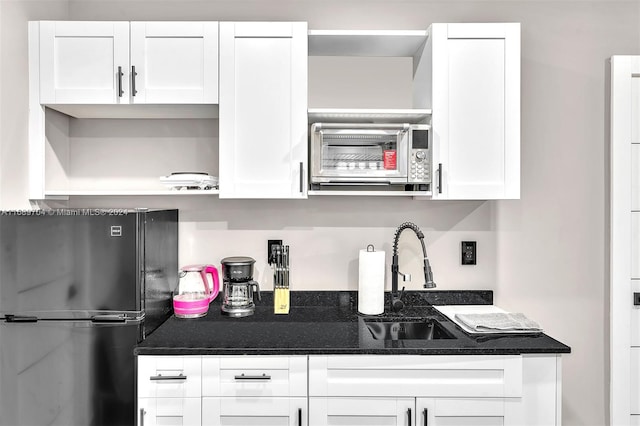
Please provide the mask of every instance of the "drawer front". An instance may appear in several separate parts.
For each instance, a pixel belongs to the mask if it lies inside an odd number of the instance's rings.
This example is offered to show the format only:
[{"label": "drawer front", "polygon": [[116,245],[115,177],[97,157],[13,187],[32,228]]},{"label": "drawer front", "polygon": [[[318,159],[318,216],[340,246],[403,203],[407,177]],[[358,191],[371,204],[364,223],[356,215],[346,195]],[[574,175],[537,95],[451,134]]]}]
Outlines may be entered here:
[{"label": "drawer front", "polygon": [[298,357],[203,357],[203,395],[219,397],[266,397],[307,396],[307,359],[305,355]]},{"label": "drawer front", "polygon": [[402,397],[406,396],[455,397],[522,397],[522,356],[309,356],[309,396],[349,396],[353,395],[377,397],[389,396]]},{"label": "drawer front", "polygon": [[138,397],[169,398],[201,397],[201,356],[138,356]]},{"label": "drawer front", "polygon": [[137,422],[138,426],[171,425],[201,425],[201,398],[140,398],[138,401],[138,411]]}]

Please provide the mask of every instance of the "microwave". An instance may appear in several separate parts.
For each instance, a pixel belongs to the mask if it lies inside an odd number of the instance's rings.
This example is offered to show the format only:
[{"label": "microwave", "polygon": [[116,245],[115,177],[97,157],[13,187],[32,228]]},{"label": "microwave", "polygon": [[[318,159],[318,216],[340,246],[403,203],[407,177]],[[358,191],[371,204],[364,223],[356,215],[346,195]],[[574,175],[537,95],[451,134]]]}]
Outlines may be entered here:
[{"label": "microwave", "polygon": [[322,189],[322,186],[335,185],[387,185],[392,186],[407,185],[419,190],[431,190],[432,159],[430,141],[430,125],[423,124],[391,123],[387,124],[367,123],[315,123],[311,125],[310,140],[310,182],[313,189]]}]

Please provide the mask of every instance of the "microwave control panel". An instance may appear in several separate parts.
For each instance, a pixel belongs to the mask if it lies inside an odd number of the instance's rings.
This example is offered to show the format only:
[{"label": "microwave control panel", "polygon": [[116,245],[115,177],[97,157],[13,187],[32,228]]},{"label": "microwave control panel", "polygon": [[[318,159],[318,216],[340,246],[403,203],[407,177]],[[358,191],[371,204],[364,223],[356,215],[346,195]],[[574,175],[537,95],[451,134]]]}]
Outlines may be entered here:
[{"label": "microwave control panel", "polygon": [[408,183],[431,183],[431,154],[429,148],[429,134],[428,127],[421,130],[420,126],[417,126],[411,130],[410,151],[408,169]]}]

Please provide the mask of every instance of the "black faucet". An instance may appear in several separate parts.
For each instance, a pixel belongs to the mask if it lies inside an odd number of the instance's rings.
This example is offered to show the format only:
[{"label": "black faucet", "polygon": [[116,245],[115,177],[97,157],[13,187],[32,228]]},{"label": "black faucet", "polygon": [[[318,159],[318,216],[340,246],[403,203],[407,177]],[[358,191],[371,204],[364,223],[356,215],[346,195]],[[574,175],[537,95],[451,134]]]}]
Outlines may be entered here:
[{"label": "black faucet", "polygon": [[434,288],[436,287],[428,258],[424,241],[424,235],[417,225],[410,222],[405,222],[398,227],[395,232],[393,247],[393,253],[391,269],[392,275],[392,283],[390,303],[390,307],[391,311],[396,312],[400,311],[404,306],[403,298],[404,294],[404,286],[398,295],[398,274],[402,275],[404,282],[411,279],[409,274],[404,274],[399,271],[398,256],[398,245],[400,234],[406,229],[410,229],[414,231],[422,246],[424,266],[423,266],[425,281],[424,288]]}]

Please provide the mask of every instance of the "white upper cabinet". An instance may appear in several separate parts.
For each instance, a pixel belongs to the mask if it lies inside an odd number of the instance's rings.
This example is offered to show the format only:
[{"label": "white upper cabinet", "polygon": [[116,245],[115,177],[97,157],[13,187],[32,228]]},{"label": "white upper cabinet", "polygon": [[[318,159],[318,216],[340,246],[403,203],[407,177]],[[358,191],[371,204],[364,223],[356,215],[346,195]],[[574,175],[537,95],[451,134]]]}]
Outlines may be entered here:
[{"label": "white upper cabinet", "polygon": [[[218,104],[218,22],[99,22],[41,21],[32,23],[32,31],[39,31],[39,67],[33,68],[39,72],[40,96],[39,103],[45,105],[68,104],[90,104],[97,105],[120,104]],[[61,110],[73,116],[78,116],[75,110]],[[99,114],[109,115],[103,109]]]},{"label": "white upper cabinet", "polygon": [[109,104],[129,103],[129,26],[129,22],[67,22],[44,21],[32,23],[32,33],[39,30],[39,52],[40,104],[91,103]]},{"label": "white upper cabinet", "polygon": [[201,103],[218,104],[218,22],[131,22],[131,103],[169,104],[174,103]]},{"label": "white upper cabinet", "polygon": [[303,22],[222,22],[220,26],[220,77],[219,170],[220,198],[285,198],[298,199],[307,197],[307,149],[308,145],[307,108],[307,24]]},{"label": "white upper cabinet", "polygon": [[431,89],[432,93],[433,164],[435,184],[433,199],[516,199],[520,197],[520,23],[472,24],[461,23],[457,24],[435,24],[431,25],[432,71]]}]

